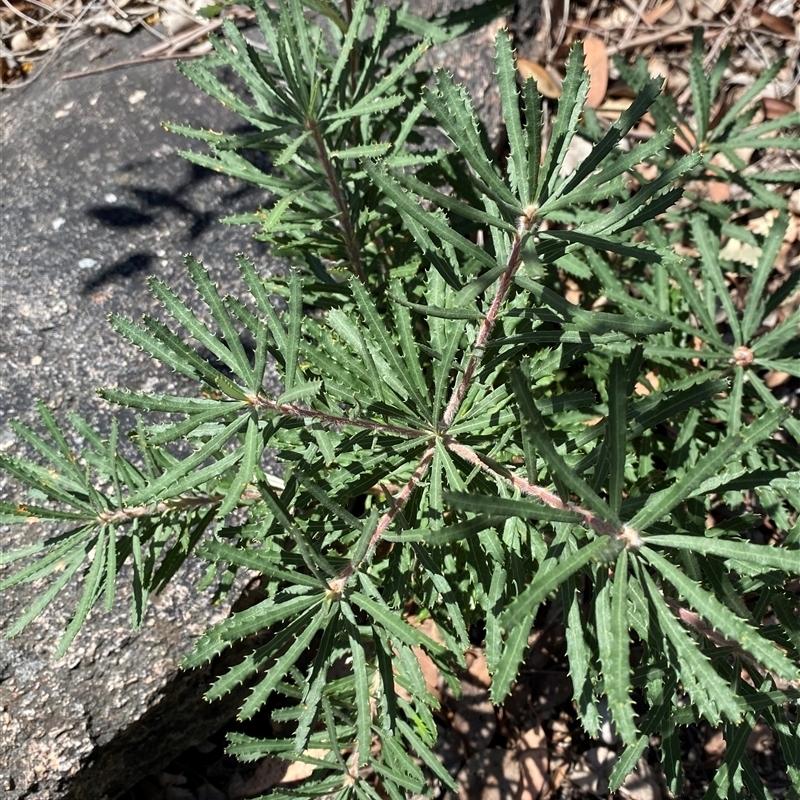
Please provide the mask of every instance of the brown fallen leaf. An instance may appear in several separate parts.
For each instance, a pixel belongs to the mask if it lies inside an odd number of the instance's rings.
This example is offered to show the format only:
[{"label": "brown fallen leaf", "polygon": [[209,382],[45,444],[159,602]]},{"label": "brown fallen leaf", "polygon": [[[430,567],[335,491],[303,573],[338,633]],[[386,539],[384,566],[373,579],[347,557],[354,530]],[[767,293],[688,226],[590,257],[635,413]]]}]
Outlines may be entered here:
[{"label": "brown fallen leaf", "polygon": [[[440,673],[438,668],[434,662],[426,652],[421,648],[415,647],[413,650],[421,669],[428,691],[439,701],[441,701],[440,678]],[[421,624],[413,620],[409,620],[416,627],[439,644],[444,644],[435,622],[429,617],[424,620]]]},{"label": "brown fallen leaf", "polygon": [[478,649],[471,649],[466,653],[467,667],[467,673],[474,684],[487,688],[491,687],[491,676],[486,658],[485,651]]},{"label": "brown fallen leaf", "polygon": [[619,791],[619,797],[623,800],[662,800],[663,794],[656,776],[645,760],[641,759],[634,771],[628,775]]},{"label": "brown fallen leaf", "polygon": [[540,723],[525,731],[517,743],[517,756],[520,769],[520,787],[519,800],[540,800],[547,786],[549,767],[549,756],[546,735]]},{"label": "brown fallen leaf", "polygon": [[567,301],[575,305],[579,305],[583,297],[583,291],[577,283],[569,277],[564,282],[566,288],[565,295]]},{"label": "brown fallen leaf", "polygon": [[657,374],[650,370],[645,377],[645,381],[640,381],[635,384],[634,393],[638,396],[647,396],[653,391],[658,391],[659,387],[659,380]]},{"label": "brown fallen leaf", "polygon": [[646,25],[651,26],[663,18],[673,7],[675,3],[675,0],[667,0],[665,2],[648,11],[642,15],[642,20]]},{"label": "brown fallen leaf", "polygon": [[793,112],[794,110],[794,105],[787,101],[775,98],[764,97],[762,101],[766,119],[771,120],[777,119]]},{"label": "brown fallen leaf", "polygon": [[25,30],[19,30],[11,37],[10,46],[12,53],[17,54],[30,51],[34,48],[34,44]]},{"label": "brown fallen leaf", "polygon": [[[301,761],[294,761],[289,764],[281,781],[281,784],[292,783],[304,780],[311,775],[316,767],[316,765]],[[316,759],[323,759],[328,755],[329,751],[324,749],[311,749],[304,752],[304,755]]]},{"label": "brown fallen leaf", "polygon": [[452,730],[462,737],[469,750],[479,752],[486,750],[494,737],[497,729],[497,717],[495,708],[491,701],[489,691],[491,680],[484,652],[479,650],[472,650],[467,652],[467,671],[461,677],[462,696],[454,702],[454,712],[452,722]]},{"label": "brown fallen leaf", "polygon": [[781,371],[771,371],[765,374],[764,382],[769,389],[774,389],[786,383],[791,377],[788,373]]},{"label": "brown fallen leaf", "polygon": [[793,215],[800,216],[800,189],[795,189],[792,193],[789,198],[788,205],[789,209]]},{"label": "brown fallen leaf", "polygon": [[598,116],[607,119],[616,120],[623,112],[629,108],[633,101],[632,98],[626,97],[606,98],[600,107],[596,109]]},{"label": "brown fallen leaf", "polygon": [[590,86],[586,101],[586,105],[591,108],[596,109],[602,104],[607,92],[609,75],[608,56],[605,44],[598,36],[588,35],[584,40],[584,63],[590,77]]},{"label": "brown fallen leaf", "polygon": [[557,82],[545,68],[537,63],[520,57],[517,61],[517,69],[524,82],[532,77],[536,82],[538,91],[545,97],[552,99],[558,99],[561,94],[561,88],[560,81]]},{"label": "brown fallen leaf", "polygon": [[794,27],[790,18],[774,16],[765,10],[761,9],[755,13],[756,18],[761,25],[776,34],[791,41],[795,38],[795,32]]},{"label": "brown fallen leaf", "polygon": [[670,72],[669,66],[666,60],[661,55],[654,55],[647,62],[648,73],[652,78],[661,77],[665,79],[665,84]]},{"label": "brown fallen leaf", "polygon": [[705,753],[711,758],[715,760],[720,759],[725,753],[727,748],[727,744],[721,731],[716,731],[708,739],[703,746]]}]

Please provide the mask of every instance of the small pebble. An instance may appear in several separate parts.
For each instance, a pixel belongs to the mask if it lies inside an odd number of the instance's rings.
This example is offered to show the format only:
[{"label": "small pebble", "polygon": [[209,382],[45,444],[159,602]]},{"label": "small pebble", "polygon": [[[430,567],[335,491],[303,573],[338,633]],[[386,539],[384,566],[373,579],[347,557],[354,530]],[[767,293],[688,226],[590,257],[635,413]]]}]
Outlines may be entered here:
[{"label": "small pebble", "polygon": [[0,429],[0,451],[4,451],[9,449],[17,442],[17,438],[13,431],[9,428]]},{"label": "small pebble", "polygon": [[112,193],[108,193],[104,195],[104,201],[109,204],[111,204],[116,203],[118,199],[116,195]]},{"label": "small pebble", "polygon": [[61,217],[56,217],[51,223],[53,230],[58,231],[66,222],[65,218]]},{"label": "small pebble", "polygon": [[30,361],[30,365],[35,367],[41,365],[41,364],[43,360],[41,356],[37,355],[32,357]]},{"label": "small pebble", "polygon": [[69,113],[71,109],[74,105],[74,101],[69,101],[65,106],[58,110],[54,114],[54,118],[59,119],[66,117]]},{"label": "small pebble", "polygon": [[91,269],[95,267],[98,263],[95,259],[89,258],[83,258],[78,261],[78,268],[86,270]]},{"label": "small pebble", "polygon": [[128,98],[128,102],[132,105],[136,104],[144,100],[147,95],[147,91],[139,89],[133,92]]}]

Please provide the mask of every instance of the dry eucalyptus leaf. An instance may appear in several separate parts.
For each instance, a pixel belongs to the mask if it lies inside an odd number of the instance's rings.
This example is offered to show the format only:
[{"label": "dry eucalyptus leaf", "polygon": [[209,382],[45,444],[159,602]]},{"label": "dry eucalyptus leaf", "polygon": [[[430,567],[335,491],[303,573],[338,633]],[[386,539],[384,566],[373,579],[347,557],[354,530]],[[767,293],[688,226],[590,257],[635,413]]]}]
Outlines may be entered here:
[{"label": "dry eucalyptus leaf", "polygon": [[646,383],[641,381],[636,383],[634,389],[634,393],[638,396],[647,396],[653,391],[658,391],[659,387],[659,380],[657,374],[651,370],[646,375]]},{"label": "dry eucalyptus leaf", "polygon": [[764,382],[769,389],[774,389],[788,382],[791,377],[788,373],[781,371],[770,371],[765,375]]},{"label": "dry eucalyptus leaf", "polygon": [[716,21],[719,15],[724,9],[727,4],[728,0],[704,0],[704,2],[695,4],[693,1],[691,5],[694,9],[696,19],[708,22],[713,20]]},{"label": "dry eucalyptus leaf", "polygon": [[670,71],[666,61],[661,55],[656,55],[649,59],[647,63],[648,69],[648,74],[652,77],[661,77],[665,79],[665,84]]},{"label": "dry eucalyptus leaf", "polygon": [[[417,647],[412,649],[416,657],[425,680],[428,691],[439,701],[441,701],[440,678],[440,672],[435,663],[423,648]],[[443,644],[443,640],[435,622],[429,617],[420,623],[415,618],[411,617],[409,622],[439,644]]]},{"label": "dry eucalyptus leaf", "polygon": [[561,177],[565,177],[575,171],[580,164],[588,157],[592,150],[592,144],[588,141],[576,135],[571,141],[563,163],[559,173]]},{"label": "dry eucalyptus leaf", "polygon": [[541,725],[537,724],[523,733],[517,744],[517,755],[520,771],[521,792],[527,800],[538,800],[543,794],[547,786],[549,769],[549,756],[546,735]]},{"label": "dry eucalyptus leaf", "polygon": [[800,188],[793,191],[789,197],[788,206],[792,214],[800,216]]},{"label": "dry eucalyptus leaf", "polygon": [[[290,763],[281,782],[283,784],[291,783],[303,780],[311,775],[316,766],[302,761],[295,761]],[[308,757],[323,760],[329,751],[324,749],[309,749],[303,754]]]},{"label": "dry eucalyptus leaf", "polygon": [[642,19],[645,24],[649,26],[652,25],[660,20],[672,9],[675,4],[675,0],[666,0],[666,2],[660,4],[642,15]]},{"label": "dry eucalyptus leaf", "polygon": [[719,252],[719,258],[723,260],[728,260],[744,264],[753,267],[757,266],[761,253],[761,248],[755,246],[737,239],[731,238]]},{"label": "dry eucalyptus leaf", "polygon": [[605,44],[599,37],[588,35],[584,41],[584,63],[590,77],[590,86],[586,102],[588,107],[595,109],[601,105],[605,97],[608,85],[609,69],[608,55]]},{"label": "dry eucalyptus leaf", "polygon": [[58,28],[54,25],[50,25],[45,30],[38,42],[36,46],[39,51],[48,51],[54,49],[59,44],[60,38]]},{"label": "dry eucalyptus leaf", "polygon": [[212,42],[208,39],[206,39],[188,49],[188,52],[194,55],[204,55],[211,52],[213,48]]},{"label": "dry eucalyptus leaf", "polygon": [[619,791],[620,797],[624,800],[662,800],[662,791],[657,778],[653,771],[644,759],[640,759],[635,771],[628,775]]},{"label": "dry eucalyptus leaf", "polygon": [[787,101],[775,98],[770,98],[766,97],[762,99],[762,103],[767,120],[774,120],[784,116],[793,112],[794,108],[793,104]]},{"label": "dry eucalyptus leaf", "polygon": [[87,23],[87,25],[96,28],[102,28],[108,30],[114,30],[126,34],[131,32],[134,26],[129,20],[122,19],[108,11],[103,11],[93,16]]},{"label": "dry eucalyptus leaf", "polygon": [[20,30],[13,35],[11,39],[10,46],[12,53],[18,53],[25,52],[33,48],[33,43],[25,30]]},{"label": "dry eucalyptus leaf", "polygon": [[161,23],[168,34],[173,36],[196,25],[196,21],[190,16],[183,12],[176,12],[170,11],[161,15]]},{"label": "dry eucalyptus leaf", "polygon": [[538,91],[545,97],[552,99],[558,99],[561,94],[561,82],[555,80],[545,68],[537,63],[520,57],[517,61],[517,70],[524,81],[532,77],[536,82]]},{"label": "dry eucalyptus leaf", "polygon": [[780,215],[779,209],[770,209],[759,216],[752,219],[747,223],[747,229],[760,236],[767,236],[774,223]]},{"label": "dry eucalyptus leaf", "polygon": [[795,31],[790,19],[773,15],[763,10],[759,10],[756,15],[758,21],[762,26],[784,38],[792,41],[795,37]]},{"label": "dry eucalyptus leaf", "polygon": [[621,114],[630,107],[632,103],[632,99],[627,97],[616,97],[614,98],[606,98],[600,107],[596,109],[598,116],[607,119],[614,120],[618,119]]}]

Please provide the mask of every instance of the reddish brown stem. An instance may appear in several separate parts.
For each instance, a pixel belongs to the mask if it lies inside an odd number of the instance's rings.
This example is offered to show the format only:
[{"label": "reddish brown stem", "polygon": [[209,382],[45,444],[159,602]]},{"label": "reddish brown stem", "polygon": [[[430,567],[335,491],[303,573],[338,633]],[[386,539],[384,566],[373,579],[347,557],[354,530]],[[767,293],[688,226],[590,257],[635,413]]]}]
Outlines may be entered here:
[{"label": "reddish brown stem", "polygon": [[445,445],[451,452],[495,478],[509,483],[522,493],[535,498],[551,508],[569,511],[581,516],[585,525],[599,534],[616,537],[620,535],[620,531],[614,526],[590,511],[572,503],[565,502],[553,492],[536,485],[510,471],[506,474],[498,472],[470,447],[459,443],[450,437],[445,437],[443,441]]},{"label": "reddish brown stem", "polygon": [[331,592],[338,594],[342,591],[351,575],[369,558],[384,534],[396,517],[400,513],[414,491],[426,474],[434,454],[434,446],[432,443],[424,452],[415,470],[398,495],[392,499],[391,507],[380,519],[371,537],[364,555],[358,562],[350,562],[335,580],[329,582]]},{"label": "reddish brown stem", "polygon": [[472,354],[448,403],[442,419],[442,426],[444,430],[451,426],[465,398],[476,369],[481,362],[488,342],[499,317],[500,310],[507,296],[520,262],[521,249],[523,240],[523,231],[517,233],[514,238],[508,260],[506,269],[498,281],[498,286],[489,309],[481,324],[477,334]]}]

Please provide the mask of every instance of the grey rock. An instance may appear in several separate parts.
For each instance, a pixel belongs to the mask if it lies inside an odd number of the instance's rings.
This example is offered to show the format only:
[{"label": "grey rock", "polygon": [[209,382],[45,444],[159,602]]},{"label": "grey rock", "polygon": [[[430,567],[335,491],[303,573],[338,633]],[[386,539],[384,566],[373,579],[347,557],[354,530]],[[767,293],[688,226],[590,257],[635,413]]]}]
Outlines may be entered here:
[{"label": "grey rock", "polygon": [[[495,39],[498,31],[507,24],[507,18],[500,16],[495,21],[472,33],[431,49],[420,63],[423,68],[433,70],[441,69],[451,74],[455,82],[466,87],[471,97],[474,109],[486,130],[490,142],[496,146],[499,142],[503,125],[497,81],[495,77],[494,50]],[[449,11],[468,9],[478,4],[478,0],[412,0],[408,4],[409,8],[416,13],[432,17],[441,16]],[[509,3],[509,14],[513,7],[513,3]]]},{"label": "grey rock", "polygon": [[[12,417],[35,425],[34,398],[41,398],[62,422],[75,410],[106,431],[111,410],[93,396],[94,386],[114,386],[168,392],[193,392],[183,380],[119,338],[105,321],[113,310],[135,319],[157,308],[146,286],[146,276],[154,273],[188,298],[193,295],[181,258],[189,250],[202,259],[225,291],[240,287],[234,256],[244,250],[264,272],[280,266],[245,229],[220,225],[220,216],[253,208],[267,199],[262,192],[184,162],[175,152],[182,143],[159,126],[162,120],[231,129],[239,121],[195,90],[166,62],[62,82],[57,72],[78,68],[110,44],[115,49],[92,66],[133,56],[149,44],[146,37],[94,39],[78,57],[61,62],[37,83],[4,97],[1,120],[3,133],[2,210],[3,263],[0,290],[0,451],[10,455],[26,452],[9,425]],[[201,699],[209,674],[181,674],[177,667],[198,635],[230,612],[230,602],[216,606],[195,591],[203,566],[192,562],[152,603],[141,631],[131,632],[124,574],[114,611],[94,612],[65,657],[54,663],[51,655],[79,597],[80,586],[69,585],[55,603],[16,639],[0,641],[0,795],[8,800],[113,797],[219,727],[234,713],[236,701],[211,705]],[[5,629],[29,607],[45,584],[37,582],[0,593],[0,629]],[[0,529],[0,551],[5,552],[30,544],[54,532],[32,525]],[[19,500],[19,489],[8,478],[0,477],[0,497]],[[146,96],[134,106],[128,101],[143,92]],[[0,567],[0,580],[12,571]],[[123,431],[131,418],[122,414]]]}]

